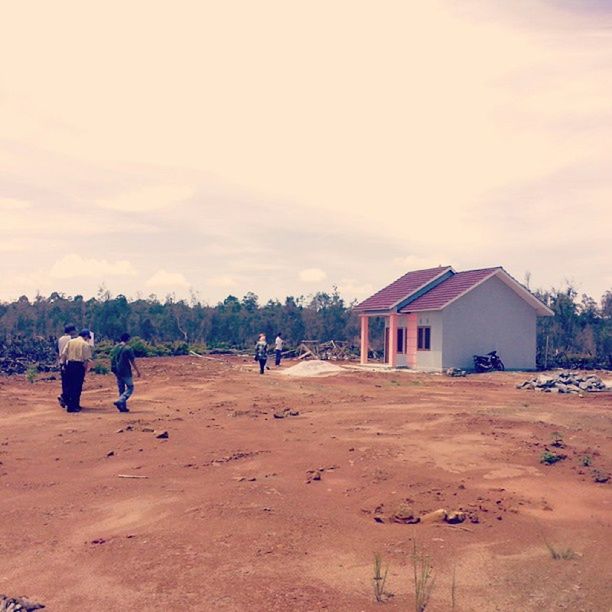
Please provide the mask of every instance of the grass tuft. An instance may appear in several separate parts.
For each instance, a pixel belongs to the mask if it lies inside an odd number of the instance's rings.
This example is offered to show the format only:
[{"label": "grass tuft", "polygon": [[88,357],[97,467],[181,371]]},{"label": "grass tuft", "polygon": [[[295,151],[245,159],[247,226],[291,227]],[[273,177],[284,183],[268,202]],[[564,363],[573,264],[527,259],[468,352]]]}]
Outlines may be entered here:
[{"label": "grass tuft", "polygon": [[381,603],[385,602],[390,595],[385,590],[386,582],[389,568],[387,564],[383,573],[383,564],[381,555],[377,553],[374,557],[374,566],[373,585],[374,595],[376,602]]},{"label": "grass tuft", "polygon": [[430,558],[423,549],[418,548],[414,540],[412,557],[415,597],[415,612],[424,612],[428,605],[434,585],[433,567]]}]

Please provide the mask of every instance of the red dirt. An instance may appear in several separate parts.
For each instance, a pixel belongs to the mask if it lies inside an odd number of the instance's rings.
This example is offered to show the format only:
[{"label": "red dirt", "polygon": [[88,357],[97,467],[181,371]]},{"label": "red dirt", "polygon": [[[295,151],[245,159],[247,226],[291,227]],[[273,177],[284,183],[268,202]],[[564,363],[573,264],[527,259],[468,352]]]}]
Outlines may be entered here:
[{"label": "red dirt", "polygon": [[[130,414],[119,414],[112,405],[115,395],[112,376],[88,376],[81,414],[65,414],[56,403],[58,381],[28,383],[22,378],[0,378],[0,592],[41,600],[51,612],[119,610],[375,610],[371,581],[376,551],[390,567],[386,589],[395,594],[384,610],[414,610],[411,556],[414,539],[433,559],[435,583],[428,611],[451,611],[451,582],[455,567],[456,610],[501,611],[610,610],[610,484],[593,483],[592,470],[611,473],[612,396],[608,393],[580,397],[543,394],[513,388],[526,374],[496,373],[459,379],[403,372],[350,371],[328,378],[289,378],[273,370],[259,377],[252,361],[233,358],[215,362],[188,357],[143,360]],[[472,519],[460,524],[396,524],[388,519],[403,504],[419,514],[441,508],[466,510]],[[566,444],[567,459],[551,466],[542,465],[539,457],[558,431]],[[573,560],[553,560],[543,539],[560,549],[571,548],[578,554]],[[300,412],[279,420],[272,413],[287,406]],[[581,466],[580,457],[590,455],[593,466]],[[155,437],[163,429],[170,433],[166,441]],[[119,474],[148,477],[141,479],[118,478]]]}]

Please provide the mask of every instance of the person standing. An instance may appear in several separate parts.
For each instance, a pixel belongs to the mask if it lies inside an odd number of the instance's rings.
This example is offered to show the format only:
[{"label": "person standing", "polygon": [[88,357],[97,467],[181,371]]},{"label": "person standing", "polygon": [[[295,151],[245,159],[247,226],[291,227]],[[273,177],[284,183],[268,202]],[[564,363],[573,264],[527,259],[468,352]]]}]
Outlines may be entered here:
[{"label": "person standing", "polygon": [[141,375],[136,363],[133,349],[127,344],[130,339],[130,334],[125,333],[120,337],[120,342],[113,350],[111,361],[111,369],[116,377],[119,394],[119,399],[113,403],[120,412],[129,412],[127,405],[127,401],[134,392],[134,387],[132,371],[132,366],[139,378]]},{"label": "person standing", "polygon": [[80,401],[84,380],[92,358],[92,351],[91,347],[87,341],[91,336],[89,329],[82,329],[78,336],[68,341],[64,347],[61,354],[60,359],[65,368],[66,386],[66,395],[63,397],[67,407],[67,412],[81,412]]},{"label": "person standing", "polygon": [[259,362],[260,370],[260,374],[264,374],[265,369],[267,360],[267,342],[265,334],[261,333],[257,342],[255,346],[255,360]]},{"label": "person standing", "polygon": [[[65,347],[69,341],[77,336],[76,327],[73,325],[65,325],[64,330],[64,334],[58,340],[58,357],[62,357],[61,356]],[[65,398],[66,396],[66,385],[65,366],[60,362],[61,393],[57,398],[59,403],[62,408],[66,408],[67,406]]]},{"label": "person standing", "polygon": [[279,331],[275,340],[275,365],[276,367],[280,366],[281,362],[284,340],[282,337],[282,333]]}]

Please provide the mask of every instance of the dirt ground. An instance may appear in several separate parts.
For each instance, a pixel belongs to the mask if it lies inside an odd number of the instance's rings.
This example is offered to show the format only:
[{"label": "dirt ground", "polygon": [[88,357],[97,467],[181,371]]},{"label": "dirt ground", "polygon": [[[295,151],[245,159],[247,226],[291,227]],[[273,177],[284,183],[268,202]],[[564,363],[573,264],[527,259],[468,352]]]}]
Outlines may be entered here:
[{"label": "dirt ground", "polygon": [[[435,579],[428,611],[608,611],[612,609],[610,528],[612,500],[610,483],[593,482],[612,471],[612,393],[564,396],[514,389],[527,374],[497,373],[458,378],[405,372],[348,371],[327,378],[291,378],[273,368],[260,377],[252,361],[232,357],[215,361],[186,357],[143,360],[129,414],[119,414],[112,405],[115,395],[113,375],[87,377],[82,414],[67,414],[57,405],[58,381],[27,382],[23,377],[0,378],[0,594],[26,595],[47,605],[48,611],[171,610],[328,611],[414,610],[413,546],[431,557]],[[392,515],[420,515],[440,508],[467,512],[464,523],[393,523]],[[386,589],[394,595],[383,605],[374,602],[372,580],[375,552],[389,568]],[[539,463],[545,447],[568,456],[550,467]],[[571,547],[575,558],[553,560],[546,543],[561,552]],[[273,410],[287,407],[299,411],[298,416],[274,419]],[[557,431],[565,442],[562,450],[550,446]]]}]

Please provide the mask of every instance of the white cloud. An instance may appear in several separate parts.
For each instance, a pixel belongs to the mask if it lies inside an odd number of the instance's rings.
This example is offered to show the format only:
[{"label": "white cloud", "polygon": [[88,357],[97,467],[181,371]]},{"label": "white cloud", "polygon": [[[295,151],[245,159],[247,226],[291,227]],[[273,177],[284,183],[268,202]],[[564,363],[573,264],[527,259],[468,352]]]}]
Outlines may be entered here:
[{"label": "white cloud", "polygon": [[207,284],[214,287],[225,288],[233,287],[237,285],[237,282],[235,278],[229,275],[222,275],[220,276],[211,277],[207,280]]},{"label": "white cloud", "polygon": [[182,273],[170,272],[164,269],[160,269],[151,276],[144,284],[149,288],[169,290],[184,289],[190,288],[190,284]]},{"label": "white cloud", "polygon": [[343,279],[338,286],[339,293],[346,299],[350,301],[356,298],[359,299],[364,299],[375,292],[374,286],[370,283],[361,283],[353,279]]},{"label": "white cloud", "polygon": [[301,281],[309,283],[313,283],[322,281],[327,278],[326,272],[318,268],[310,268],[302,270],[299,274],[299,277]]},{"label": "white cloud", "polygon": [[27,201],[18,199],[10,198],[0,198],[0,211],[7,211],[24,210],[30,208],[31,204]]},{"label": "white cloud", "polygon": [[50,269],[49,276],[56,279],[65,279],[79,277],[88,277],[92,278],[99,277],[122,276],[133,276],[137,273],[134,267],[128,260],[119,260],[112,262],[102,259],[90,259],[84,258],[77,254],[69,254],[56,261]]},{"label": "white cloud", "polygon": [[125,212],[149,212],[171,207],[190,199],[194,194],[194,188],[183,185],[159,185],[146,187],[124,193],[114,197],[99,199],[97,201],[98,206],[103,208]]}]

